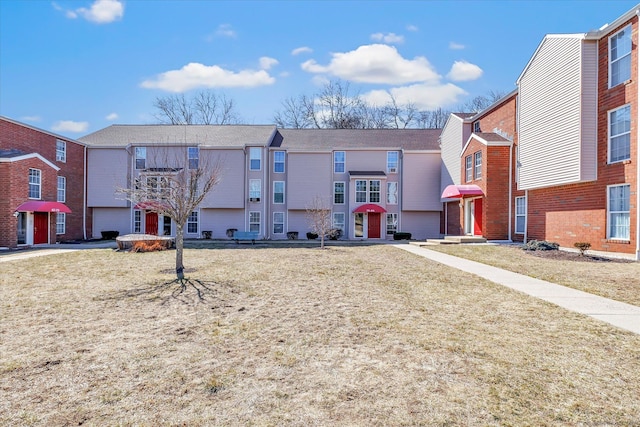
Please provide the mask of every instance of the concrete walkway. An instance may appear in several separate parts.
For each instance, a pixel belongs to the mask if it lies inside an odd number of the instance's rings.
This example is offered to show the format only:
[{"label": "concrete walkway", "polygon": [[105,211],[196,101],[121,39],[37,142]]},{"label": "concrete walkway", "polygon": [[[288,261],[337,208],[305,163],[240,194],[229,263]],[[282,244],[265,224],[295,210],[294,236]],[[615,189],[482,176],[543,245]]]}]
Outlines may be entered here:
[{"label": "concrete walkway", "polygon": [[89,249],[112,248],[116,248],[116,243],[113,241],[105,241],[107,242],[90,243],[68,244],[38,245],[28,249],[13,251],[0,252],[0,263],[5,262],[41,256],[60,254],[80,250]]},{"label": "concrete walkway", "polygon": [[505,270],[477,262],[453,256],[421,247],[408,244],[396,244],[395,247],[399,248],[437,262],[478,276],[493,282],[557,305],[563,308],[592,317],[633,333],[640,334],[640,308],[632,305],[601,297],[581,291]]}]

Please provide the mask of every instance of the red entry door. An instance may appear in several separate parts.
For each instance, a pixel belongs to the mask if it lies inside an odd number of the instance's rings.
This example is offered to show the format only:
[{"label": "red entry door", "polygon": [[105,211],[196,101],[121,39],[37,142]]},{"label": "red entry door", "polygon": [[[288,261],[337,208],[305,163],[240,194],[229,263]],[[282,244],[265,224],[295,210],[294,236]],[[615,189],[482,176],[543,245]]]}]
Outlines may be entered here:
[{"label": "red entry door", "polygon": [[482,236],[482,198],[478,198],[473,200],[474,206],[474,211],[473,215],[474,225],[473,223],[474,230],[473,234],[477,236]]},{"label": "red entry door", "polygon": [[148,234],[154,235],[158,235],[158,214],[154,212],[147,212],[145,216],[145,233]]},{"label": "red entry door", "polygon": [[368,238],[380,238],[380,213],[368,213],[368,229],[367,233]]},{"label": "red entry door", "polygon": [[49,223],[49,217],[48,213],[44,212],[34,212],[34,244],[48,243],[48,239],[49,229],[48,231]]}]

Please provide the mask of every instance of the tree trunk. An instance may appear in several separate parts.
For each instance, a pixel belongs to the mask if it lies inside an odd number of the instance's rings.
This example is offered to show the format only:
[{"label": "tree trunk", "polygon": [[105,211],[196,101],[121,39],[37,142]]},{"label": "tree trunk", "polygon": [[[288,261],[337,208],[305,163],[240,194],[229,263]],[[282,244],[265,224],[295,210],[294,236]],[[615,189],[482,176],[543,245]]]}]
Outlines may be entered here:
[{"label": "tree trunk", "polygon": [[183,252],[184,240],[184,234],[183,225],[179,224],[176,224],[176,239],[175,243],[176,247],[176,271],[177,279],[181,281],[184,279]]}]

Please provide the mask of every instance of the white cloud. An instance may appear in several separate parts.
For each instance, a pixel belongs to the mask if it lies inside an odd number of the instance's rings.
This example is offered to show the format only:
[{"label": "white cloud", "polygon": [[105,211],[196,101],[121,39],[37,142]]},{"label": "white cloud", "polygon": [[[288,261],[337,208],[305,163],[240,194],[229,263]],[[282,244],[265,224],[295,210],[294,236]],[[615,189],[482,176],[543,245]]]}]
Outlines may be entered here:
[{"label": "white cloud", "polygon": [[260,68],[263,70],[268,70],[279,63],[279,61],[273,58],[268,57],[264,56],[266,57],[261,57],[259,60],[260,64]]},{"label": "white cloud", "polygon": [[220,24],[216,31],[216,35],[220,37],[233,38],[237,37],[237,34],[230,24]]},{"label": "white cloud", "polygon": [[461,50],[465,49],[465,46],[462,44],[451,41],[449,44],[449,48],[453,50]]},{"label": "white cloud", "polygon": [[30,122],[39,122],[42,120],[40,116],[24,116],[20,118],[21,121]]},{"label": "white cloud", "polygon": [[448,78],[453,81],[470,81],[475,80],[481,77],[484,71],[478,66],[474,64],[470,63],[466,61],[455,61],[450,71],[447,75]]},{"label": "white cloud", "polygon": [[417,26],[410,24],[406,26],[407,31],[414,32],[420,31],[419,30],[419,28]]},{"label": "white cloud", "polygon": [[180,69],[168,71],[160,74],[152,79],[146,80],[141,83],[141,87],[151,89],[160,89],[165,91],[178,93],[198,88],[243,87],[253,87],[269,85],[275,83],[275,78],[269,75],[268,71],[262,70],[243,70],[236,72],[224,69],[216,65],[209,66],[198,63],[189,63]]},{"label": "white cloud", "polygon": [[467,94],[463,89],[451,83],[445,84],[420,84],[392,88],[389,90],[374,90],[362,95],[364,100],[371,105],[383,106],[391,101],[391,94],[395,98],[396,102],[401,105],[405,105],[410,103],[422,110],[431,110],[456,104],[462,96]]},{"label": "white cloud", "polygon": [[111,113],[106,116],[105,119],[109,121],[113,121],[117,119],[118,119],[119,115],[118,114],[114,112],[115,113]]},{"label": "white cloud", "polygon": [[124,14],[124,4],[119,0],[95,0],[89,8],[80,8],[73,10],[65,10],[55,2],[51,4],[56,10],[64,12],[67,18],[74,19],[82,17],[91,22],[102,24],[109,23],[121,19]]},{"label": "white cloud", "polygon": [[302,69],[308,72],[317,74],[324,73],[346,80],[365,83],[390,84],[402,84],[418,82],[438,82],[441,78],[425,57],[417,57],[411,60],[405,59],[400,55],[395,47],[381,44],[359,46],[356,50],[344,53],[334,53],[332,59],[328,65],[324,66],[319,64],[314,60],[309,60],[301,64]]},{"label": "white cloud", "polygon": [[76,133],[85,132],[89,126],[89,122],[81,122],[66,120],[55,122],[51,129],[56,132],[67,132]]},{"label": "white cloud", "polygon": [[375,33],[370,36],[372,40],[389,44],[400,44],[404,42],[404,36],[398,35],[394,33],[389,33],[385,34],[381,33]]},{"label": "white cloud", "polygon": [[307,53],[312,53],[313,51],[310,47],[304,46],[300,47],[299,47],[292,50],[291,55],[295,56],[300,54]]}]

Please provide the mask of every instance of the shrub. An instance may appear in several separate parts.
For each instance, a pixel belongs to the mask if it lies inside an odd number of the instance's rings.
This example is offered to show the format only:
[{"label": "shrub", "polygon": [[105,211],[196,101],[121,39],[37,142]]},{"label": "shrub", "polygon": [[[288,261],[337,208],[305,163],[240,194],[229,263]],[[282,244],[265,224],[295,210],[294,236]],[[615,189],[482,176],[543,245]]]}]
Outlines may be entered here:
[{"label": "shrub", "polygon": [[559,244],[554,242],[544,241],[532,240],[523,245],[523,250],[530,251],[538,251],[555,250],[559,250]]},{"label": "shrub", "polygon": [[226,230],[226,233],[227,237],[232,238],[233,238],[235,232],[239,230],[236,229],[234,228],[230,228]]},{"label": "shrub", "polygon": [[580,255],[583,256],[584,256],[585,251],[587,251],[591,246],[592,245],[588,242],[576,242],[573,246],[580,250]]},{"label": "shrub", "polygon": [[119,236],[119,231],[113,230],[108,230],[106,231],[101,231],[102,239],[105,240],[112,240]]},{"label": "shrub", "polygon": [[167,248],[163,242],[159,240],[141,240],[139,241],[135,241],[131,249],[131,252],[149,252],[166,250]]},{"label": "shrub", "polygon": [[393,235],[393,239],[396,240],[410,240],[411,238],[411,233],[407,232],[395,232]]},{"label": "shrub", "polygon": [[288,239],[291,240],[297,240],[298,236],[298,232],[296,231],[291,231],[286,233]]},{"label": "shrub", "polygon": [[307,239],[312,240],[313,240],[317,239],[318,235],[318,234],[311,232],[307,232],[306,235]]},{"label": "shrub", "polygon": [[338,240],[342,235],[342,231],[343,230],[335,228],[337,229],[332,229],[327,233],[327,237],[331,240]]}]

